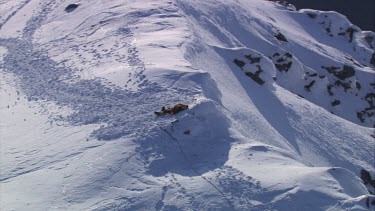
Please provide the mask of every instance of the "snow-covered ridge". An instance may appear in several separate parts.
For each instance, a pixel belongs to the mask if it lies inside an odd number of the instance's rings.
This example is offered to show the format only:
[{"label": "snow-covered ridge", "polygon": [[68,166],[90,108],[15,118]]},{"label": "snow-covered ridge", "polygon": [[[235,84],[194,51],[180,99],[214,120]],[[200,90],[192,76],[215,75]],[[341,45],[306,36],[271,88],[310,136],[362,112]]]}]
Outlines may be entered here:
[{"label": "snow-covered ridge", "polygon": [[[290,11],[285,8],[283,12],[279,14],[278,10],[264,11],[258,8],[246,12],[247,16],[242,17],[244,13],[230,13],[227,4],[217,4],[213,10],[205,11],[203,6],[197,6],[187,7],[188,14],[195,18],[198,24],[204,26],[202,39],[209,38],[209,44],[234,48],[243,47],[259,51],[262,55],[254,55],[244,52],[236,58],[231,58],[239,68],[246,72],[254,74],[259,71],[259,79],[273,84],[273,80],[262,80],[262,75],[266,74],[268,78],[273,77],[277,84],[297,94],[339,116],[357,124],[373,127],[374,123],[374,86],[373,81],[368,79],[374,78],[373,48],[375,36],[373,32],[362,33],[358,27],[354,26],[343,16],[334,12],[323,12],[308,10],[300,12]],[[262,72],[256,67],[262,60],[272,59],[275,68],[266,67]],[[234,10],[244,10],[239,2],[238,4],[233,4]],[[222,16],[210,16],[218,10]],[[252,60],[248,57],[255,57],[257,60]],[[205,17],[210,17],[208,24]],[[255,3],[248,3],[251,7]],[[200,14],[196,18],[194,14]],[[226,16],[226,19],[219,19]],[[211,42],[217,40],[215,44]]]},{"label": "snow-covered ridge", "polygon": [[[0,206],[5,209],[36,210],[66,209],[71,210],[312,210],[374,209],[374,188],[371,184],[375,182],[374,155],[374,85],[375,36],[373,32],[363,32],[338,13],[309,10],[295,11],[293,7],[262,0],[206,0],[106,1],[35,0],[29,1],[0,2],[0,77],[0,114],[4,120],[0,120]],[[156,117],[153,112],[176,103],[189,104],[189,109],[174,116]]]}]

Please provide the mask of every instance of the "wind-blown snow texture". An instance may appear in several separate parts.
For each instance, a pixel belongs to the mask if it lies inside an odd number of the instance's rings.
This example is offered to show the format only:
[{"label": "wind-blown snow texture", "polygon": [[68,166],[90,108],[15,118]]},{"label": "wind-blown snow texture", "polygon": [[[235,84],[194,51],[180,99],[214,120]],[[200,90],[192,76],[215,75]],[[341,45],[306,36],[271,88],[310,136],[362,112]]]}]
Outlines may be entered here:
[{"label": "wind-blown snow texture", "polygon": [[[375,32],[363,32],[338,13],[309,10],[295,11],[295,7],[262,0],[211,0],[99,1],[89,0],[78,2],[67,0],[20,0],[16,1],[0,1],[0,97],[0,207],[6,210],[267,210],[374,210],[374,188],[370,183],[375,183],[374,154],[375,72]],[[189,104],[189,109],[176,115],[157,117],[152,112],[177,103]]]}]

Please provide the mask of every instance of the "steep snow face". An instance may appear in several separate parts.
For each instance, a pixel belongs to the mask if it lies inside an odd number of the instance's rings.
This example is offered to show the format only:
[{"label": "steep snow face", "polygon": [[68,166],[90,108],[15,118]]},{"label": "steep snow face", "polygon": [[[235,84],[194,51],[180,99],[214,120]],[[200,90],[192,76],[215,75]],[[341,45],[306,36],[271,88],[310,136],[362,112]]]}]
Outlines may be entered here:
[{"label": "steep snow face", "polygon": [[[285,6],[262,0],[240,0],[232,1],[158,0],[102,1],[88,0],[79,2],[67,0],[0,1],[0,114],[4,120],[0,121],[0,206],[7,210],[43,210],[58,209],[83,210],[332,210],[373,208],[374,197],[367,190],[375,191],[367,181],[366,187],[359,177],[363,168],[374,178],[374,157],[375,143],[373,137],[374,111],[374,32],[362,32],[340,14],[310,10],[294,11],[292,6]],[[173,116],[156,117],[153,112],[176,103],[189,104],[189,109]],[[67,8],[74,3],[74,9]]]},{"label": "steep snow face", "polygon": [[[334,12],[322,12],[310,10],[304,10],[300,12],[291,11],[280,5],[273,7],[269,7],[270,3],[251,1],[247,2],[225,3],[208,2],[200,3],[191,1],[184,3],[185,11],[202,29],[194,29],[206,43],[223,48],[248,48],[260,52],[255,54],[250,50],[230,59],[237,65],[237,69],[244,72],[258,83],[275,83],[297,94],[339,116],[357,124],[370,127],[374,127],[374,88],[373,79],[375,74],[373,61],[375,36],[373,32],[361,32],[359,28],[353,25],[343,16]],[[266,66],[263,70],[261,62],[271,63],[274,68]],[[260,76],[252,76],[258,72]],[[270,76],[275,80],[269,80]]]}]

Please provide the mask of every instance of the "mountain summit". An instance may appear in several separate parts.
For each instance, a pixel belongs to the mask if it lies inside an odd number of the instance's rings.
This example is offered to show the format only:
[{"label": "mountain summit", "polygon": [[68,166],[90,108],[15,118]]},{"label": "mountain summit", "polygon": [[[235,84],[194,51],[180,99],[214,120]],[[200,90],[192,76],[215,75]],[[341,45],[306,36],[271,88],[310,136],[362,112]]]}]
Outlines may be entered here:
[{"label": "mountain summit", "polygon": [[375,120],[375,32],[361,30],[339,13],[305,9],[297,11],[293,5],[263,0],[156,0],[152,1],[138,0],[83,1],[59,0],[0,1],[0,207],[5,210],[370,210],[375,208],[375,136],[374,132]]}]

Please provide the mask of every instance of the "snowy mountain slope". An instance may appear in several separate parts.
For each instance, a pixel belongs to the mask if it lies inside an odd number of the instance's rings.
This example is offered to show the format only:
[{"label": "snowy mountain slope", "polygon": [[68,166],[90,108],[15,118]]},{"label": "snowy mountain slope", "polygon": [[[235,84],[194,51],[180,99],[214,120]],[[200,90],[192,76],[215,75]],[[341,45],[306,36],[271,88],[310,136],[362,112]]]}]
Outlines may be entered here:
[{"label": "snowy mountain slope", "polygon": [[[237,14],[229,12],[226,4],[216,4],[215,10],[207,11],[200,11],[206,7],[194,6],[186,9],[190,15],[199,14],[197,22],[209,30],[208,33],[215,34],[220,31],[216,39],[210,39],[210,45],[223,45],[223,47],[242,47],[255,49],[260,52],[263,56],[247,54],[254,57],[269,57],[275,65],[276,73],[270,71],[269,75],[275,76],[278,84],[344,118],[359,124],[363,121],[368,126],[373,126],[373,81],[368,79],[374,78],[373,65],[369,63],[373,52],[373,43],[366,43],[361,32],[354,33],[351,43],[346,32],[343,36],[337,35],[336,28],[343,30],[350,28],[350,24],[344,17],[334,13],[319,13],[312,11],[305,11],[301,13],[290,11],[271,10],[268,13],[259,9],[250,1],[247,6],[251,6],[257,8]],[[220,10],[221,15],[211,19],[206,23],[206,16],[211,17],[211,12]],[[329,30],[336,35],[331,37],[320,23],[324,23],[330,26]],[[244,62],[248,61],[245,51],[236,61]],[[243,5],[233,4],[235,10],[243,10]],[[274,36],[283,36],[286,41],[279,40]],[[315,14],[316,18],[312,18],[305,14]],[[335,100],[340,101],[338,105],[332,104]],[[368,36],[374,37],[374,33],[368,33]],[[289,84],[291,79],[297,84]],[[220,40],[223,44],[211,41]],[[350,100],[344,103],[343,97]],[[352,30],[360,30],[354,26]],[[251,69],[258,69],[251,67],[243,69]],[[350,103],[355,100],[356,104]],[[259,62],[254,62],[254,66]],[[367,108],[368,112],[363,112]]]},{"label": "snowy mountain slope", "polygon": [[[0,32],[1,76],[0,187],[0,206],[6,210],[212,210],[361,210],[374,209],[372,187],[361,180],[361,170],[366,169],[374,179],[374,157],[375,143],[372,130],[374,107],[374,65],[371,61],[374,43],[374,32],[362,32],[337,13],[307,10],[296,12],[287,7],[263,0],[241,1],[142,1],[66,1],[37,0],[29,2],[19,1],[9,8],[9,3],[1,2],[2,22]],[[190,109],[173,116],[157,117],[152,113],[164,106],[171,106],[177,102],[189,104]],[[69,4],[79,5],[72,11],[64,11]]]}]

